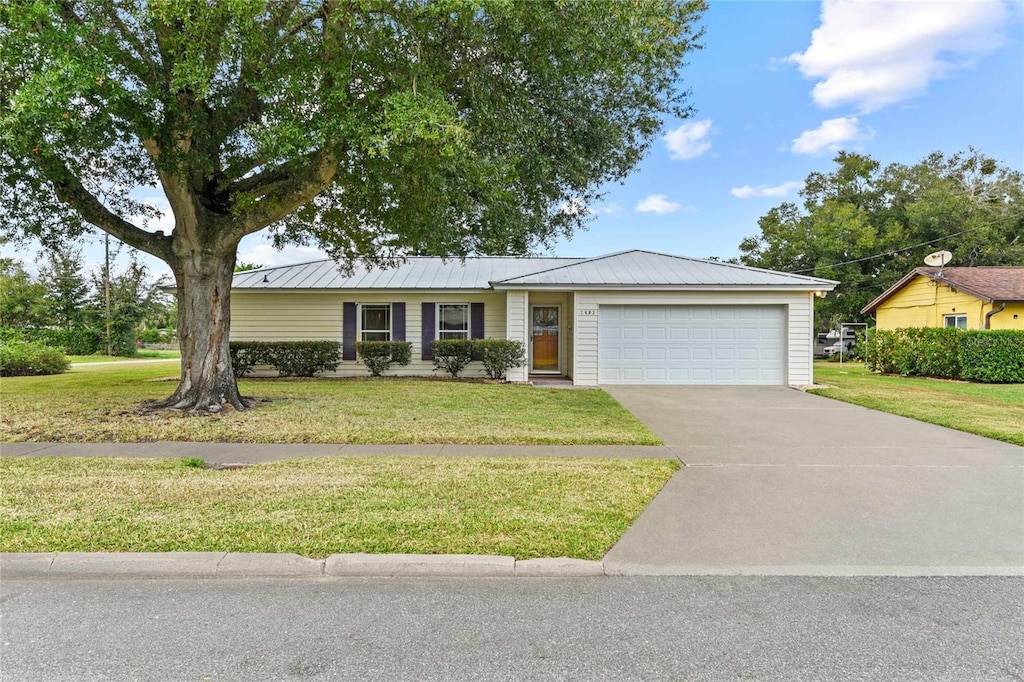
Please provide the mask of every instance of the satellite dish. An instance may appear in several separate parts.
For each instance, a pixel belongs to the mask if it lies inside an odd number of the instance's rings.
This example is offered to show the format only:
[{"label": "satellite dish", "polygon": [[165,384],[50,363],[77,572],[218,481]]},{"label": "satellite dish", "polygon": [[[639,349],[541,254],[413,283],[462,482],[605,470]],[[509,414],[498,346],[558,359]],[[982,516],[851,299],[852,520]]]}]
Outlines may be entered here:
[{"label": "satellite dish", "polygon": [[925,264],[932,267],[942,267],[951,262],[953,257],[951,252],[943,250],[932,253],[926,256],[924,259]]}]

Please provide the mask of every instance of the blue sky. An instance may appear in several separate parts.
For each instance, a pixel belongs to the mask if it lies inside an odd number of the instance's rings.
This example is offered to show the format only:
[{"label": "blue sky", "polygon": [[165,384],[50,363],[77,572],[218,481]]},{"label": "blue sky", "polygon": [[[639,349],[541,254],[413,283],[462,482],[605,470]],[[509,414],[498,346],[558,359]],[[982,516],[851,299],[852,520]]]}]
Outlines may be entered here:
[{"label": "blue sky", "polygon": [[[555,244],[552,256],[589,256],[636,248],[700,257],[733,257],[742,239],[757,232],[757,218],[783,201],[796,199],[803,180],[810,172],[831,170],[834,153],[841,149],[867,153],[880,161],[912,163],[937,150],[949,153],[974,147],[1016,169],[1024,170],[1024,6],[1013,0],[964,0],[951,2],[834,0],[825,3],[712,1],[705,17],[705,50],[695,53],[683,73],[683,86],[691,89],[695,115],[686,121],[670,120],[640,167],[621,185],[608,186],[606,200],[589,208],[594,216],[587,230]],[[268,266],[318,259],[324,256],[310,247],[275,251],[262,233],[243,240],[238,259]],[[93,265],[102,259],[102,239],[86,241],[85,258]],[[154,273],[168,270],[161,262],[150,259]],[[150,228],[169,230],[170,218]]]}]

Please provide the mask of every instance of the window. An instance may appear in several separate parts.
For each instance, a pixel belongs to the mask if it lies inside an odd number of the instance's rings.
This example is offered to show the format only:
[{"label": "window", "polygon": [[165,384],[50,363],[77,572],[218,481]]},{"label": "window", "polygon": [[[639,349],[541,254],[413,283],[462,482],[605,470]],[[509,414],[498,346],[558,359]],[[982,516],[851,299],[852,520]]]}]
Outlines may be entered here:
[{"label": "window", "polygon": [[378,304],[376,305],[361,305],[360,319],[361,325],[361,331],[360,340],[365,341],[391,341],[391,306],[387,304]]},{"label": "window", "polygon": [[466,304],[438,304],[437,311],[438,339],[470,339],[470,306]]},{"label": "window", "polygon": [[952,328],[967,329],[967,314],[958,314],[956,315],[944,315],[944,326],[947,328]]}]

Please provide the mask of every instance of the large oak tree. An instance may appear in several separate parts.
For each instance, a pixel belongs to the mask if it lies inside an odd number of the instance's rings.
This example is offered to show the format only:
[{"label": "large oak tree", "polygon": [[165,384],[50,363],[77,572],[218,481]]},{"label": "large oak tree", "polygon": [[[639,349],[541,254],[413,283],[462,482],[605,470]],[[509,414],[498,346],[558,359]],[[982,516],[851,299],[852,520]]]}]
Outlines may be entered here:
[{"label": "large oak tree", "polygon": [[[474,253],[520,254],[580,227],[588,204],[601,184],[621,179],[634,168],[667,116],[688,117],[687,93],[678,87],[685,55],[698,47],[704,0],[160,0],[11,0],[0,7],[0,231],[9,237],[29,235],[51,244],[75,237],[92,225],[168,263],[176,279],[182,357],[181,382],[166,407],[217,410],[224,402],[243,409],[228,354],[230,284],[240,239],[268,228],[277,243],[314,243],[340,261],[388,265],[409,252],[459,257]],[[160,186],[173,212],[174,228],[170,235],[147,228],[155,210],[139,200],[138,188]]]}]

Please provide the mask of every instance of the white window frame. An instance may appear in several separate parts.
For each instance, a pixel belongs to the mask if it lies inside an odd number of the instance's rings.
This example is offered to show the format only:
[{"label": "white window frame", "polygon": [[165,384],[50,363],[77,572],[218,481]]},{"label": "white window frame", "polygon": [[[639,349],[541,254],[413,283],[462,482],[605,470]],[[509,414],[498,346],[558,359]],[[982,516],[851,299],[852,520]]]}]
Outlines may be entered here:
[{"label": "white window frame", "polygon": [[[438,302],[435,308],[435,339],[440,340],[444,339],[449,340],[470,340],[472,333],[472,307],[470,303],[460,302]],[[441,309],[443,306],[456,307],[454,306],[464,307],[466,312],[466,327],[464,331],[460,330],[456,331],[441,329]],[[464,336],[451,336],[453,334],[464,334]],[[441,336],[446,333],[448,336]]]},{"label": "white window frame", "polygon": [[[944,315],[944,328],[951,328],[968,329],[967,314],[955,314],[950,314]],[[950,320],[953,320],[953,324],[949,324]],[[958,323],[962,320],[962,326]]]},{"label": "white window frame", "polygon": [[[393,312],[391,303],[369,303],[365,304],[359,304],[359,309],[357,318],[358,322],[357,337],[358,341],[375,340],[384,340],[388,341],[392,340],[393,328]],[[364,319],[364,310],[367,308],[387,308],[387,328],[366,330],[363,325]],[[386,333],[387,339],[367,339],[363,336],[367,333],[371,333],[375,334]]]}]

